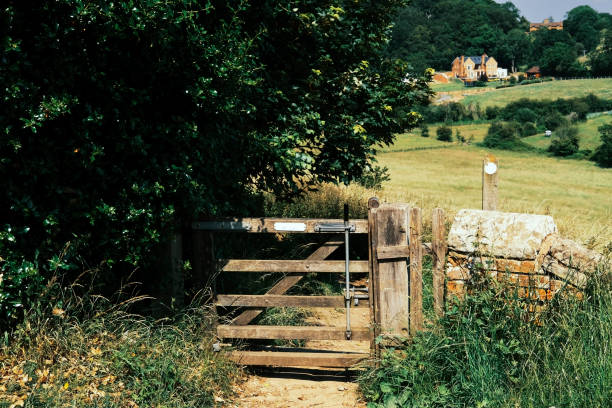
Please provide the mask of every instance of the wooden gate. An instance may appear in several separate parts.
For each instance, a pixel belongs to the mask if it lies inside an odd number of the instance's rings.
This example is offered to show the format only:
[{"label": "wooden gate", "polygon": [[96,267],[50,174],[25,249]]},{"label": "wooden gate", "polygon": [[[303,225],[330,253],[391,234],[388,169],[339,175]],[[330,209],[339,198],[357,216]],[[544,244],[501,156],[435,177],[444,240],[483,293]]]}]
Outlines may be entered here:
[{"label": "wooden gate", "polygon": [[[268,307],[317,307],[346,308],[346,296],[288,296],[287,291],[309,273],[345,273],[345,260],[326,260],[334,251],[345,244],[341,235],[325,243],[304,260],[229,259],[221,262],[220,273],[250,272],[255,273],[285,273],[284,277],[263,295],[231,294],[216,294],[216,305],[222,307],[240,307],[245,309],[228,324],[217,325],[217,336],[221,339],[271,339],[306,340],[370,341],[370,352],[334,352],[319,350],[257,351],[242,350],[233,352],[231,357],[237,362],[244,365],[307,367],[350,367],[377,354],[377,344],[387,344],[410,336],[423,327],[422,292],[422,276],[421,269],[423,250],[429,251],[430,246],[422,244],[421,209],[395,204],[379,204],[376,198],[369,199],[368,219],[354,219],[348,221],[353,234],[368,234],[368,260],[350,260],[350,273],[368,274],[368,292],[350,292],[351,307],[369,307],[370,325],[363,327],[351,327],[348,340],[346,327],[250,325],[252,321]],[[203,231],[213,232],[217,231],[251,233],[295,233],[318,234],[326,232],[325,226],[342,224],[343,220],[316,219],[247,218],[194,222],[192,227],[201,241],[196,243],[196,248],[205,249],[201,240]],[[202,261],[194,261],[194,273],[204,267]],[[443,279],[434,290],[434,294],[443,288]],[[433,296],[438,308],[442,298]],[[374,341],[380,335],[385,341]],[[437,266],[440,271],[444,256]]]}]

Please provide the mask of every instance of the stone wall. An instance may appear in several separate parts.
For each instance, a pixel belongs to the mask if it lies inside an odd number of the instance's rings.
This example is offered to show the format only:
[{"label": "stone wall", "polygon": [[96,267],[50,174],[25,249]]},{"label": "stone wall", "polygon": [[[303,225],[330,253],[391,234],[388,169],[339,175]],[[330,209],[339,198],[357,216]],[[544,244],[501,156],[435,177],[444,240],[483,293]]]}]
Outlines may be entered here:
[{"label": "stone wall", "polygon": [[461,210],[455,218],[448,236],[448,254],[446,268],[446,301],[465,295],[466,286],[476,273],[486,273],[492,278],[505,283],[516,289],[519,297],[532,300],[537,305],[551,299],[561,288],[581,298],[587,278],[584,271],[595,270],[598,262],[602,260],[601,255],[587,249],[572,241],[559,237],[554,220],[549,216],[474,210]]}]

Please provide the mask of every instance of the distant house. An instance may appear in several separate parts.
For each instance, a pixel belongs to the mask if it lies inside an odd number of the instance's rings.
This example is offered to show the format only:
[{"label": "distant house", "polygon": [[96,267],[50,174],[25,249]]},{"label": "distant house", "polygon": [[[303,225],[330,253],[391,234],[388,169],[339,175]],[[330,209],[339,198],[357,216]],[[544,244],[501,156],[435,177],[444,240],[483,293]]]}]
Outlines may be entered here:
[{"label": "distant house", "polygon": [[532,67],[526,71],[527,77],[532,79],[535,78],[540,78],[541,76],[540,67],[538,66],[534,66]]},{"label": "distant house", "polygon": [[549,20],[551,19],[546,19],[541,23],[530,23],[530,27],[529,32],[533,32],[538,30],[542,28],[546,28],[549,30],[563,30],[563,22],[553,22]]},{"label": "distant house", "polygon": [[508,76],[508,69],[502,68],[498,68],[497,71],[497,77],[501,79],[509,77]]},{"label": "distant house", "polygon": [[452,72],[455,77],[458,78],[469,81],[478,80],[485,72],[488,78],[498,78],[498,62],[493,58],[484,54],[481,56],[467,56],[469,57],[462,56],[455,58],[452,64]]}]

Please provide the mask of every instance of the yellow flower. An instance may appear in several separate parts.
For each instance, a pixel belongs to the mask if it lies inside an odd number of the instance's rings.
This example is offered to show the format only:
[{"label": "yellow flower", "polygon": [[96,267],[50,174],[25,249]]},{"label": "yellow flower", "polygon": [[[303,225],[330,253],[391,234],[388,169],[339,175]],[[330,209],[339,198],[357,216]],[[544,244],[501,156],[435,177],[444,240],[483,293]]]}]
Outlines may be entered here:
[{"label": "yellow flower", "polygon": [[384,105],[384,107],[383,108],[387,111],[392,111],[392,107],[389,105]]}]

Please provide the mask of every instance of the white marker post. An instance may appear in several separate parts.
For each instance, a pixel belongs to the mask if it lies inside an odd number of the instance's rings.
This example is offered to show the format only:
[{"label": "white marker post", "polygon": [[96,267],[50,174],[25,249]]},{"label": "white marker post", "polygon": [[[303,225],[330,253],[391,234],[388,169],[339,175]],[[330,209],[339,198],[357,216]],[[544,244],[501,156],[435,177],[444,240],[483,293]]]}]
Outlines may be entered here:
[{"label": "white marker post", "polygon": [[498,175],[498,168],[499,164],[497,158],[491,154],[487,154],[483,162],[482,181],[482,210],[494,211],[497,209]]}]

